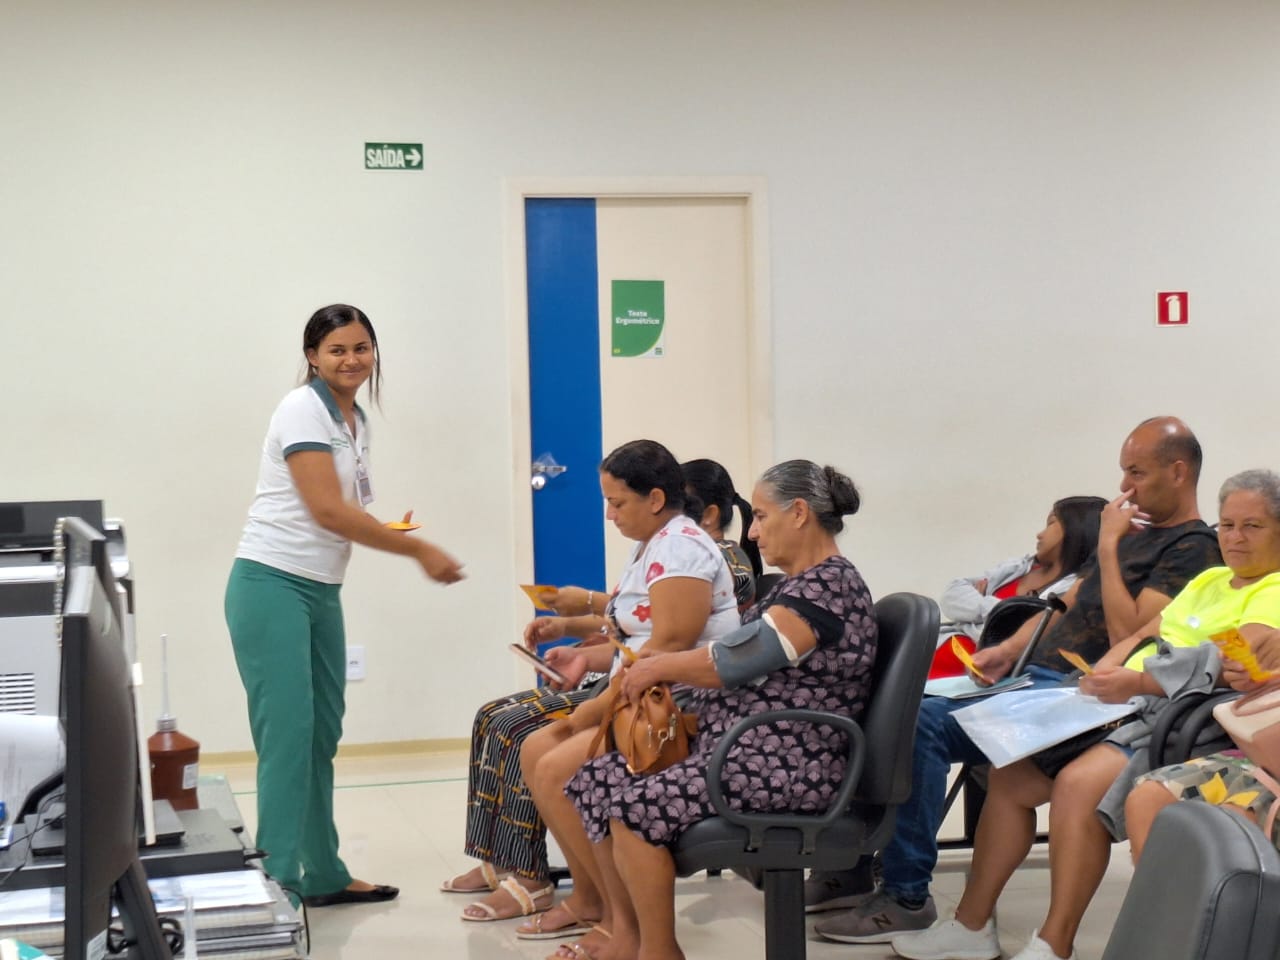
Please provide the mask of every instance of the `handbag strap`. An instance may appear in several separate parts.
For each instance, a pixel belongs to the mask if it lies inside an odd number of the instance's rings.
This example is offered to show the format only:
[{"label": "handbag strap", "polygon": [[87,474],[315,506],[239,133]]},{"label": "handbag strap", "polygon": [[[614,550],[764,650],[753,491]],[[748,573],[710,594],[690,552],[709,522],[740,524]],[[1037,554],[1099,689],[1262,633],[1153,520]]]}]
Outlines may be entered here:
[{"label": "handbag strap", "polygon": [[1255,762],[1251,775],[1270,790],[1273,794],[1274,799],[1267,814],[1263,828],[1268,840],[1272,840],[1272,832],[1278,816],[1280,816],[1280,783]]},{"label": "handbag strap", "polygon": [[1250,692],[1230,702],[1230,709],[1235,716],[1242,717],[1255,715],[1269,709],[1273,709],[1278,705],[1276,700],[1266,703],[1259,703],[1263,698],[1280,690],[1280,683],[1274,680],[1263,686]]},{"label": "handbag strap", "polygon": [[[620,684],[611,681],[606,693],[607,699],[602,717],[596,733],[588,749],[586,760],[593,759],[609,731],[618,707],[618,702],[621,696]],[[607,633],[606,638],[621,654],[626,665],[633,663],[637,658],[636,654],[625,644],[621,642],[611,633]]]},{"label": "handbag strap", "polygon": [[611,682],[604,696],[606,696],[605,707],[595,735],[588,749],[585,760],[589,761],[595,757],[599,748],[610,730],[612,722],[616,714],[621,694],[621,685]]}]

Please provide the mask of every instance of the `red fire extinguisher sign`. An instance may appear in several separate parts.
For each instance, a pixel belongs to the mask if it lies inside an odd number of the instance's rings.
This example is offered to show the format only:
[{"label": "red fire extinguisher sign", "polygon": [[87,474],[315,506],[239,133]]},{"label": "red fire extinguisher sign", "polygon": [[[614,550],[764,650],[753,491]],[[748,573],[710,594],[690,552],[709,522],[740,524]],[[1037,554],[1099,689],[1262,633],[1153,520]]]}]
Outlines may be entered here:
[{"label": "red fire extinguisher sign", "polygon": [[1189,323],[1188,304],[1188,292],[1161,292],[1157,294],[1158,306],[1158,326],[1184,326]]}]

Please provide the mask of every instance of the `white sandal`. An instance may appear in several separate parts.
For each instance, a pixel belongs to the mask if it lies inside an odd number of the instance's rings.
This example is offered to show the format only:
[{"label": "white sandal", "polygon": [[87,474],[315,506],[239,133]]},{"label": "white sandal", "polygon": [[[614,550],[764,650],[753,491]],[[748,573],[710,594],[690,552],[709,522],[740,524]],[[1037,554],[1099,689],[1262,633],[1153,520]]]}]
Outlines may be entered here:
[{"label": "white sandal", "polygon": [[440,884],[440,891],[451,893],[473,894],[497,890],[502,880],[510,876],[510,872],[499,872],[488,862],[481,862],[480,869],[485,886],[471,887],[461,887],[454,884],[458,877],[447,879]]},{"label": "white sandal", "polygon": [[[534,891],[529,891],[513,876],[508,876],[497,886],[512,898],[520,908],[520,913],[500,914],[499,910],[488,903],[477,901],[467,906],[461,916],[464,921],[477,922],[487,922],[528,916],[548,910],[552,905],[555,887],[552,883]],[[485,913],[484,917],[467,915],[466,911],[474,907]],[[545,898],[546,904],[541,906],[536,902]]]},{"label": "white sandal", "polygon": [[529,924],[516,929],[515,934],[518,939],[527,940],[547,940],[582,936],[596,928],[599,920],[587,921],[580,918],[566,900],[557,905],[570,917],[570,922],[555,929],[543,929],[543,923],[553,907],[544,912],[539,912]]}]

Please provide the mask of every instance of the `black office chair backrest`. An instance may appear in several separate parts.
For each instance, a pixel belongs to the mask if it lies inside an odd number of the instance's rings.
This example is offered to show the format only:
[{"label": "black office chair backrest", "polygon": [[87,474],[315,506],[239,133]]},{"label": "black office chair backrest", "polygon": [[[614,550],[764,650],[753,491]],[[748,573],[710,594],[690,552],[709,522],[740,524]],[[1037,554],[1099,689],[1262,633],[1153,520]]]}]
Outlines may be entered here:
[{"label": "black office chair backrest", "polygon": [[984,622],[978,646],[983,647],[994,645],[1012,636],[1028,619],[1041,613],[1046,609],[1047,602],[1036,596],[1021,595],[1005,598],[993,607]]},{"label": "black office chair backrest", "polygon": [[1103,956],[1103,960],[1274,960],[1280,953],[1280,855],[1259,828],[1234,811],[1190,799],[1165,808],[1156,819],[1129,886]]},{"label": "black office chair backrest", "polygon": [[877,655],[873,670],[873,691],[868,709],[861,722],[866,738],[867,753],[861,781],[855,795],[857,802],[880,805],[904,803],[911,791],[912,745],[923,688],[936,646],[940,617],[938,606],[930,599],[909,592],[887,595],[875,604],[879,633]]},{"label": "black office chair backrest", "polygon": [[785,578],[785,574],[774,572],[763,573],[755,579],[755,599],[757,602],[763,600],[768,591]]}]

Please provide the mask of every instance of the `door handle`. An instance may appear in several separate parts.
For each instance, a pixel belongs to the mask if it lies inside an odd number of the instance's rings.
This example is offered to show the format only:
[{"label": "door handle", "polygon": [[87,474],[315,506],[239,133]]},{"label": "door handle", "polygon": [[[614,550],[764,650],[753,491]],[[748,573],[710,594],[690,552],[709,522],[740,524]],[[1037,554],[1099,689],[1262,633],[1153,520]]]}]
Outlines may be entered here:
[{"label": "door handle", "polygon": [[536,491],[544,488],[548,479],[553,479],[566,471],[567,467],[556,462],[552,454],[544,452],[531,463],[531,487]]}]

